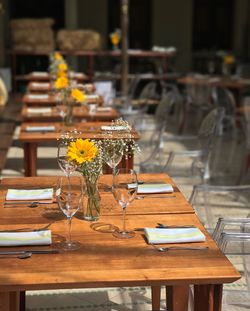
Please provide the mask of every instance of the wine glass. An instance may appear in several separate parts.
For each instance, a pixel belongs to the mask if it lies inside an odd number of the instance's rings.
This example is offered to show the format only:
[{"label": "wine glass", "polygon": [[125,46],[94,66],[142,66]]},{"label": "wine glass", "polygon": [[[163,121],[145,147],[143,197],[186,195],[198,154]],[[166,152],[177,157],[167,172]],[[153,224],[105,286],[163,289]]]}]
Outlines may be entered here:
[{"label": "wine glass", "polygon": [[122,150],[117,150],[115,148],[108,150],[106,153],[105,161],[110,168],[112,169],[113,173],[113,175],[115,171],[117,166],[121,161],[123,156],[123,154]]},{"label": "wine glass", "polygon": [[69,178],[72,173],[76,170],[77,166],[75,162],[69,159],[67,155],[69,143],[71,143],[67,141],[62,141],[64,142],[60,142],[58,146],[57,156],[57,160],[60,168],[67,177]]},{"label": "wine glass", "polygon": [[126,216],[126,209],[128,206],[135,198],[137,194],[138,185],[137,176],[136,172],[132,169],[125,168],[121,168],[114,171],[113,178],[113,185],[112,189],[114,197],[119,204],[122,208],[123,214],[123,225],[122,230],[117,230],[113,232],[113,235],[118,238],[131,238],[136,234],[132,231],[128,231],[126,228],[126,224],[125,220]]},{"label": "wine glass", "polygon": [[60,243],[60,247],[67,251],[74,250],[78,249],[80,247],[80,243],[71,239],[71,229],[72,219],[75,214],[79,209],[81,205],[83,197],[82,179],[78,176],[68,178],[64,177],[59,178],[56,188],[56,196],[57,202],[60,208],[67,218],[68,224],[68,239],[64,242]]}]

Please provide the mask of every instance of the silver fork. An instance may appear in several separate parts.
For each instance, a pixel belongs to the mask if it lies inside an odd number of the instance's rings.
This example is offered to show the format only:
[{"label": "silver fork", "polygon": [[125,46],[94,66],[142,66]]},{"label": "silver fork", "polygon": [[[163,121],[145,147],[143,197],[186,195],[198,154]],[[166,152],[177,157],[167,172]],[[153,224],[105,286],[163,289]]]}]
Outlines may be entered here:
[{"label": "silver fork", "polygon": [[137,201],[138,200],[141,200],[147,198],[174,198],[177,196],[173,195],[138,195],[140,196],[136,196]]},{"label": "silver fork", "polygon": [[160,252],[165,252],[171,250],[206,250],[209,248],[206,246],[175,246],[163,247],[159,247],[153,244],[149,244],[155,249]]}]

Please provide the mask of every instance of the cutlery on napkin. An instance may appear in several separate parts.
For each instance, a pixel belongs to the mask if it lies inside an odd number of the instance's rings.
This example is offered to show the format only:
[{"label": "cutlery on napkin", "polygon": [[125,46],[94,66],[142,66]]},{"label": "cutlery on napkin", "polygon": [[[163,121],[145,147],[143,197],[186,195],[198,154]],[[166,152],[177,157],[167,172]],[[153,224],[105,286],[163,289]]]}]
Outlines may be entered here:
[{"label": "cutlery on napkin", "polygon": [[28,132],[54,132],[55,130],[55,126],[26,126],[25,130]]},{"label": "cutlery on napkin", "polygon": [[52,112],[52,111],[51,107],[45,107],[41,108],[27,108],[27,113],[30,114],[48,114]]},{"label": "cutlery on napkin", "polygon": [[[174,191],[174,190],[171,184],[163,183],[153,183],[149,184],[143,183],[145,184],[139,184],[138,187],[137,193],[140,194],[146,194],[163,193],[173,193]],[[129,187],[133,187],[132,183]]]},{"label": "cutlery on napkin", "polygon": [[38,245],[49,245],[52,243],[51,230],[42,230],[44,231],[39,231],[19,232],[0,232],[0,246],[17,246]]},{"label": "cutlery on napkin", "polygon": [[30,99],[34,99],[35,101],[35,99],[39,100],[44,99],[48,99],[49,97],[49,95],[47,94],[29,94],[26,96]]},{"label": "cutlery on napkin", "polygon": [[129,130],[128,127],[124,126],[121,125],[121,126],[116,125],[112,126],[111,124],[110,126],[108,125],[106,126],[101,126],[101,130],[108,131],[125,131]]},{"label": "cutlery on napkin", "polygon": [[155,244],[176,243],[199,242],[201,242],[205,241],[205,235],[197,228],[144,228],[144,232],[146,237],[149,244]]}]

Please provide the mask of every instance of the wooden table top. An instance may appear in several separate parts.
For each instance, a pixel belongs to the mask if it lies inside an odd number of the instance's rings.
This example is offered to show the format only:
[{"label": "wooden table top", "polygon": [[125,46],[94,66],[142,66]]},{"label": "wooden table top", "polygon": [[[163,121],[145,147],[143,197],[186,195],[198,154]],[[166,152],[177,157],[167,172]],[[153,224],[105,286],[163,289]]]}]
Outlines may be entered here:
[{"label": "wooden table top", "polygon": [[[155,227],[159,221],[171,225],[181,225],[190,224],[199,228],[206,235],[206,241],[195,243],[195,245],[208,246],[208,250],[199,251],[185,250],[172,250],[166,253],[157,252],[152,246],[147,243],[143,232],[136,231],[135,238],[121,240],[116,238],[109,232],[102,232],[93,228],[94,222],[83,221],[79,216],[74,217],[72,224],[72,238],[78,241],[82,244],[81,248],[73,252],[62,252],[58,254],[36,254],[26,260],[12,259],[6,257],[1,258],[0,273],[0,287],[1,291],[64,288],[128,286],[137,286],[199,284],[218,284],[232,282],[240,278],[239,274],[228,260],[222,253],[200,222],[194,213],[174,214],[146,214],[136,215],[128,214],[126,218],[127,228],[132,229],[138,227]],[[40,228],[43,223],[52,223],[51,228],[53,242],[51,247],[57,247],[58,243],[64,239],[67,233],[67,225],[66,218],[60,210],[41,205],[36,209],[22,208],[22,213],[16,213],[17,208],[12,208],[12,218],[0,208],[0,230],[7,230],[21,228]],[[121,215],[110,215],[101,215],[99,222],[108,223],[120,227],[122,222]],[[48,246],[36,246],[31,247],[17,247],[13,248],[1,247],[1,250],[40,249],[48,249]],[[1,186],[5,188],[11,182],[3,180]],[[144,201],[138,202],[144,207]],[[185,243],[186,246],[194,243]],[[132,208],[132,203],[128,210]]]},{"label": "wooden table top", "polygon": [[216,76],[212,76],[206,75],[204,76],[197,76],[199,77],[194,76],[190,76],[182,77],[177,79],[177,83],[187,85],[193,84],[200,85],[206,85],[208,84],[212,86],[221,87],[232,89],[242,89],[248,87],[249,89],[250,85],[250,79],[236,78],[232,77]]},{"label": "wooden table top", "polygon": [[[77,134],[77,137],[81,137],[87,139],[104,139],[111,136],[109,131],[102,131],[101,128],[102,125],[111,125],[111,122],[88,122],[76,123],[72,126],[65,127],[62,123],[52,122],[35,122],[33,123],[25,122],[22,123],[18,139],[23,142],[40,142],[53,141],[59,139],[62,134],[65,130],[70,131],[76,130],[82,132]],[[136,131],[132,130],[131,134],[124,131],[112,131],[112,139],[127,138],[132,138],[136,140],[139,140],[139,135]],[[26,128],[32,126],[42,126],[40,127],[49,126],[55,126],[55,131],[51,132],[42,131],[36,132],[31,132],[26,130]]]},{"label": "wooden table top", "polygon": [[[32,81],[28,83],[27,88],[28,92],[33,93],[45,93],[50,92],[56,90],[53,83],[51,82],[43,81],[35,82],[37,81]],[[94,84],[90,83],[86,83],[82,84],[76,83],[75,87],[83,90],[89,94],[92,94],[94,91],[95,93],[95,88]]]},{"label": "wooden table top", "polygon": [[[21,100],[21,103],[23,103],[29,106],[51,106],[58,105],[58,99],[56,95],[53,95],[49,93],[28,93],[24,94]],[[103,103],[103,97],[99,95],[93,94],[89,95],[86,95],[86,101],[89,103],[97,103],[98,105],[102,105]]]},{"label": "wooden table top", "polygon": [[[43,72],[37,71],[39,72],[32,72],[27,75],[26,74],[26,79],[30,81],[39,81],[43,82],[50,81],[50,74],[47,72]],[[74,79],[78,81],[84,81],[89,80],[89,78],[86,74],[78,72],[70,72],[70,78]]]},{"label": "wooden table top", "polygon": [[[167,198],[146,198],[142,200],[135,200],[127,210],[128,214],[149,214],[188,213],[194,213],[193,209],[170,177],[165,174],[139,174],[138,178],[146,183],[165,182],[171,184],[174,189],[174,193],[163,194]],[[0,208],[6,216],[12,217],[14,212],[17,215],[21,215],[23,208],[4,208],[3,204],[5,199],[8,188],[27,188],[27,189],[40,187],[43,188],[55,187],[58,177],[53,177],[44,177],[8,178],[2,180],[0,194]],[[112,184],[112,174],[107,175],[102,175],[99,180],[99,187],[98,187],[101,197],[101,215],[121,215],[122,211],[109,189]],[[41,217],[41,209],[30,209],[29,217],[40,215]],[[53,210],[57,209],[57,203],[45,204],[44,207]]]},{"label": "wooden table top", "polygon": [[[21,116],[23,121],[36,122],[46,121],[49,122],[53,121],[56,122],[60,122],[62,119],[60,115],[60,110],[59,112],[60,107],[41,107],[28,107],[24,104],[21,111]],[[97,107],[95,114],[90,114],[89,110],[87,106],[78,106],[73,108],[73,115],[75,119],[80,120],[78,119],[105,121],[111,121],[119,117],[120,115],[117,110],[111,107]],[[43,110],[41,109],[46,108]]]}]

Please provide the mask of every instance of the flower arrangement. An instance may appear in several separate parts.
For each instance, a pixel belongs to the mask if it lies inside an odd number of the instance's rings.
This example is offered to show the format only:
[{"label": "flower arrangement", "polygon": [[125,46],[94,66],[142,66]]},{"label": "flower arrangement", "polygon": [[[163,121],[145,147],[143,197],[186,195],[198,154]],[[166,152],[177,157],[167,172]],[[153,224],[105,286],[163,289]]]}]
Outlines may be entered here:
[{"label": "flower arrangement", "polygon": [[112,125],[126,126],[127,128],[126,138],[114,139],[111,133],[105,133],[104,139],[98,140],[93,140],[77,138],[80,134],[76,131],[68,132],[61,136],[60,140],[69,142],[67,154],[69,160],[74,161],[77,167],[77,171],[81,173],[85,180],[86,192],[88,199],[84,214],[84,218],[87,220],[94,220],[98,219],[100,211],[100,198],[97,186],[98,179],[102,171],[103,165],[106,161],[109,154],[110,149],[122,154],[127,157],[140,150],[134,140],[131,133],[131,128],[127,122],[120,118],[112,122]]},{"label": "flower arrangement", "polygon": [[113,46],[113,49],[117,49],[120,41],[121,39],[121,33],[120,29],[115,29],[115,31],[111,33],[110,34],[110,39]]},{"label": "flower arrangement", "polygon": [[225,55],[223,59],[224,64],[229,65],[230,65],[234,64],[235,60],[234,56],[232,55]]},{"label": "flower arrangement", "polygon": [[66,110],[66,114],[64,120],[65,125],[71,125],[73,122],[72,117],[73,119],[73,106],[77,103],[82,103],[85,101],[86,97],[85,93],[79,89],[77,88],[72,88],[70,87],[68,78],[64,76],[60,76],[56,79],[55,84],[55,88],[59,93],[59,95],[63,103],[67,108]]}]

